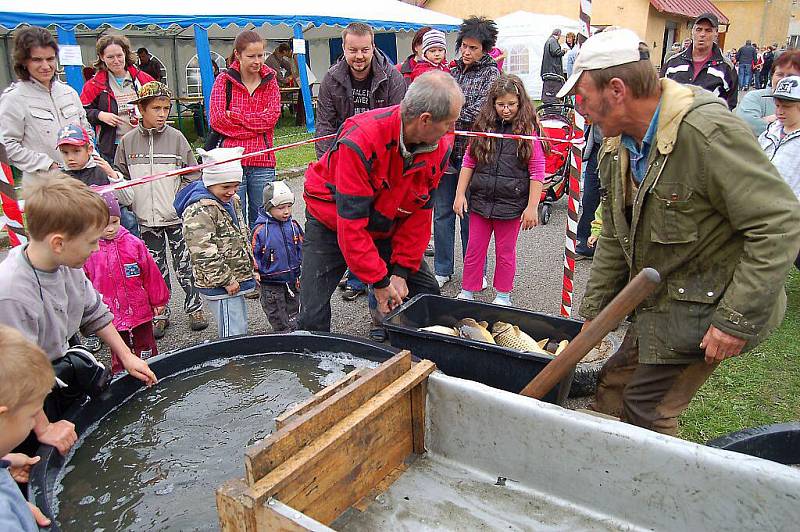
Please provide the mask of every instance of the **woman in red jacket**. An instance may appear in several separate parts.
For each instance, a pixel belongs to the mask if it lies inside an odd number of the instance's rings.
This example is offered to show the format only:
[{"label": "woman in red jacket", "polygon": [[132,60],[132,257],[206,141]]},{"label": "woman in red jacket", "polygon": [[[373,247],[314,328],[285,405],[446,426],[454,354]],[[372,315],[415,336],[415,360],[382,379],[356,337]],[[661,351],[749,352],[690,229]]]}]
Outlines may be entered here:
[{"label": "woman in red jacket", "polygon": [[85,84],[81,94],[81,100],[86,110],[88,120],[95,128],[98,150],[102,157],[113,164],[117,146],[121,137],[139,124],[135,108],[130,102],[136,99],[140,87],[146,83],[154,80],[150,75],[137,69],[134,65],[134,59],[129,40],[124,36],[108,34],[97,40],[96,49],[98,58],[96,63],[97,73]]},{"label": "woman in red jacket", "polygon": [[[216,78],[212,91],[210,106],[210,126],[224,137],[222,147],[244,147],[246,154],[262,150],[273,146],[273,133],[281,111],[280,93],[275,71],[265,64],[265,49],[263,40],[255,31],[245,30],[236,37],[230,66]],[[275,180],[275,157],[272,152],[244,159],[242,163],[244,174],[239,193],[251,230],[254,226],[261,205],[265,183]]]}]

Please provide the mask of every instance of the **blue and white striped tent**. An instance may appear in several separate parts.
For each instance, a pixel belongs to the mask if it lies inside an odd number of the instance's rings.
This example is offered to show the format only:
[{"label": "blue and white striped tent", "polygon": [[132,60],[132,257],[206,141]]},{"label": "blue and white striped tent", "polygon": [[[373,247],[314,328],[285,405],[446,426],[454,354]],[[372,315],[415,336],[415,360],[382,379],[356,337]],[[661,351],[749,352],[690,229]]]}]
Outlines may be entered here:
[{"label": "blue and white striped tent", "polygon": [[[209,0],[180,0],[169,2],[162,0],[138,0],[124,3],[90,0],[67,2],[60,0],[0,0],[0,36],[6,36],[18,26],[35,25],[56,29],[60,46],[76,45],[76,32],[95,31],[99,33],[109,28],[120,30],[169,32],[173,36],[192,28],[198,55],[204,97],[208,103],[213,80],[208,34],[231,33],[229,27],[255,28],[267,38],[286,39],[292,34],[299,63],[305,61],[306,41],[336,38],[347,24],[356,21],[367,23],[377,31],[390,32],[412,32],[424,26],[432,26],[447,32],[454,32],[462,20],[395,0],[370,0],[366,2],[351,2],[324,0],[270,0],[263,2],[240,0],[215,1]],[[65,65],[68,82],[80,91],[83,82],[79,65]],[[310,103],[311,95],[305,69],[300,69],[302,94],[305,101]],[[306,105],[308,129],[313,129],[312,105]]]}]

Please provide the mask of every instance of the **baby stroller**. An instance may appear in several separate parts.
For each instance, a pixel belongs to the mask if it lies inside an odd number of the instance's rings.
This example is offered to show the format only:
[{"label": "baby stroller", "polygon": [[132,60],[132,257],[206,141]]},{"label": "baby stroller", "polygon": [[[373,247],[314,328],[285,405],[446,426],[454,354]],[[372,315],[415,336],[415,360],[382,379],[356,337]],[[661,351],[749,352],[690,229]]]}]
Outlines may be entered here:
[{"label": "baby stroller", "polygon": [[[552,204],[568,193],[569,174],[571,165],[571,143],[560,143],[546,140],[550,148],[550,152],[546,154],[545,169],[545,177],[539,207],[539,220],[542,225],[547,224],[550,220]],[[574,108],[572,104],[559,102],[560,103],[546,103],[539,106],[537,112],[542,128],[542,136],[552,139],[562,139],[569,140],[573,138],[575,132],[572,121],[572,115]]]}]

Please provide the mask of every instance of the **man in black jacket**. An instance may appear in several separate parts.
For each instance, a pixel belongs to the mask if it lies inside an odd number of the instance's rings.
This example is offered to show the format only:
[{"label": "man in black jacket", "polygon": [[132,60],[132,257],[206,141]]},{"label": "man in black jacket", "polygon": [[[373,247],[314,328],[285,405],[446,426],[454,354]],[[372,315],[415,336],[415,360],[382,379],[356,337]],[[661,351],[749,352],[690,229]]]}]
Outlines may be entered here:
[{"label": "man in black jacket", "polygon": [[554,29],[551,35],[547,40],[544,46],[542,62],[540,72],[543,79],[546,74],[556,74],[562,77],[564,72],[562,64],[562,58],[565,54],[567,50],[560,45],[559,40],[561,33],[561,29]]},{"label": "man in black jacket", "polygon": [[753,66],[757,58],[757,49],[752,45],[751,40],[747,40],[745,45],[738,50],[736,56],[736,60],[738,64],[739,74],[739,84],[743,90],[748,90],[752,81],[753,71]]},{"label": "man in black jacket", "polygon": [[730,110],[736,108],[738,93],[738,79],[733,66],[723,55],[716,41],[719,23],[717,17],[712,13],[702,13],[694,22],[692,33],[692,44],[682,52],[671,57],[662,67],[661,76],[681,83],[699,86],[713,93],[726,101]]}]

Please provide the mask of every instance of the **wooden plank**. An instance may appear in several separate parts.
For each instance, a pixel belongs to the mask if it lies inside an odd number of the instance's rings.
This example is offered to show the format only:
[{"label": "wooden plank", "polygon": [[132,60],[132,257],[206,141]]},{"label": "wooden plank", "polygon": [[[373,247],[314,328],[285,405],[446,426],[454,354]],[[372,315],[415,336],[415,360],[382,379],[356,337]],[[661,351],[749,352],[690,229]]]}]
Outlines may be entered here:
[{"label": "wooden plank", "polygon": [[259,532],[263,531],[276,532],[335,532],[326,526],[283,503],[275,499],[270,499],[267,503],[259,508],[258,522]]},{"label": "wooden plank", "polygon": [[216,503],[221,532],[257,532],[256,517],[253,498],[247,494],[249,486],[243,479],[235,479],[226,482],[216,490]]},{"label": "wooden plank", "polygon": [[[431,373],[435,370],[435,365],[429,361],[422,361],[390,385],[373,397],[318,438],[275,468],[260,480],[251,485],[249,493],[255,501],[262,502],[280,492],[295,493],[304,487],[295,481],[302,476],[317,472],[322,475],[324,471],[318,471],[318,465],[330,457],[331,449],[339,448],[342,442],[362,428],[369,427],[370,423],[405,396]],[[410,418],[410,404],[406,402],[404,407]],[[367,435],[379,436],[373,431],[366,431]]]},{"label": "wooden plank", "polygon": [[313,395],[305,401],[299,403],[275,418],[276,431],[282,428],[293,418],[301,415],[307,412],[312,408],[359,378],[363,376],[368,372],[368,368],[357,368],[338,381]]},{"label": "wooden plank", "polygon": [[421,454],[425,453],[425,411],[427,392],[427,380],[423,380],[420,384],[413,388],[410,393],[411,399],[411,410],[413,438],[413,449],[414,453]]},{"label": "wooden plank", "polygon": [[278,492],[276,497],[321,522],[328,524],[332,522],[351,506],[365,497],[393,470],[398,467],[413,450],[409,394],[406,393],[387,409],[370,422],[353,431],[339,441],[326,452],[318,456],[307,467],[305,472],[296,476],[291,485]]},{"label": "wooden plank", "polygon": [[291,420],[282,428],[245,451],[245,462],[247,481],[251,486],[352,412],[411,369],[411,355],[409,351],[403,351],[370,371],[362,378],[350,384],[314,407],[306,413]]},{"label": "wooden plank", "polygon": [[383,480],[382,480],[364,497],[356,503],[352,505],[353,508],[363,513],[377,497],[384,492],[408,469],[408,465],[404,462],[392,470]]}]

